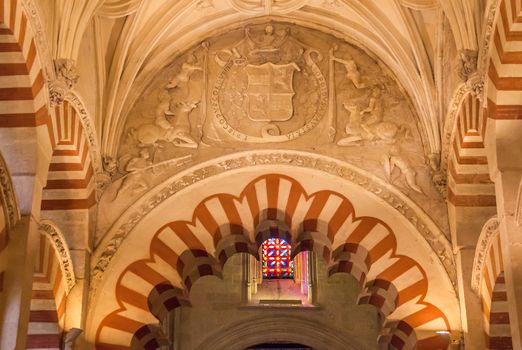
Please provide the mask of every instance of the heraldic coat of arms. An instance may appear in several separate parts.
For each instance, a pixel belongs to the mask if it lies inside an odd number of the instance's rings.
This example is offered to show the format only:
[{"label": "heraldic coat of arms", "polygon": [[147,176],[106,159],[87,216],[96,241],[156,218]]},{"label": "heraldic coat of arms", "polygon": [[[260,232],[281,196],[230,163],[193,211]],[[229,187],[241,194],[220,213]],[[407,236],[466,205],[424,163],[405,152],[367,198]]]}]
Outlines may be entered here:
[{"label": "heraldic coat of arms", "polygon": [[328,94],[326,81],[318,64],[323,58],[320,52],[295,38],[288,27],[277,29],[269,23],[262,29],[254,30],[248,26],[244,31],[243,38],[232,47],[216,51],[213,64],[217,65],[219,73],[216,77],[210,93],[210,109],[213,114],[212,125],[206,127],[206,138],[210,140],[223,139],[217,135],[224,133],[231,140],[257,143],[290,141],[312,130],[321,121],[328,107]]}]

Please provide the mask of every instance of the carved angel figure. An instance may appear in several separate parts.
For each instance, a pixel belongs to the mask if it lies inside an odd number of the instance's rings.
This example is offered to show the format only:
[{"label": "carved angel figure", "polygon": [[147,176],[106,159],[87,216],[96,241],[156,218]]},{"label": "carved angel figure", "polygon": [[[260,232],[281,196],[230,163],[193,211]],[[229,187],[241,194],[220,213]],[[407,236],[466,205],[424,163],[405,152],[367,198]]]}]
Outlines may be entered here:
[{"label": "carved angel figure", "polygon": [[264,33],[258,37],[254,38],[251,32],[249,27],[245,28],[245,37],[249,47],[251,50],[258,51],[277,50],[284,42],[287,38],[289,33],[288,27],[283,33],[276,33],[272,25],[267,25],[265,28]]},{"label": "carved angel figure", "polygon": [[341,146],[358,145],[363,138],[363,133],[364,131],[361,126],[362,122],[362,115],[359,106],[355,104],[350,104],[344,103],[343,105],[345,109],[349,112],[349,120],[345,127],[345,132],[347,136],[341,139],[337,143],[337,145]]},{"label": "carved angel figure", "polygon": [[372,91],[369,101],[368,107],[361,111],[363,114],[368,113],[371,115],[363,122],[367,125],[371,125],[382,121],[383,117],[383,109],[382,92],[379,87],[375,87]]},{"label": "carved angel figure", "polygon": [[357,65],[353,59],[343,60],[345,59],[338,58],[332,55],[331,58],[332,60],[340,63],[343,64],[346,71],[346,78],[350,80],[354,85],[357,89],[365,88],[366,84],[362,82],[361,77],[361,75],[358,69]]},{"label": "carved angel figure", "polygon": [[404,176],[407,184],[410,188],[419,193],[423,193],[421,187],[417,184],[416,177],[416,172],[409,162],[401,155],[398,147],[394,146],[390,150],[388,155],[383,156],[383,163],[386,175],[391,179],[392,173],[395,167],[399,169]]}]

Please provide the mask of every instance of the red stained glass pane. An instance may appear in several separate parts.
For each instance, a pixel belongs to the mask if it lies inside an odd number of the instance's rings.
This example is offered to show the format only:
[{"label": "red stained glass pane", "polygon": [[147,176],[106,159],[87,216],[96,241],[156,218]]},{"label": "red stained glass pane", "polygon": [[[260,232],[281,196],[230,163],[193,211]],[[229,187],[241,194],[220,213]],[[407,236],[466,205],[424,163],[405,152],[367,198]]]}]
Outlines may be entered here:
[{"label": "red stained glass pane", "polygon": [[263,278],[274,279],[292,279],[294,276],[294,265],[291,259],[291,245],[287,243],[284,239],[276,238],[270,238],[264,242],[262,246]]}]

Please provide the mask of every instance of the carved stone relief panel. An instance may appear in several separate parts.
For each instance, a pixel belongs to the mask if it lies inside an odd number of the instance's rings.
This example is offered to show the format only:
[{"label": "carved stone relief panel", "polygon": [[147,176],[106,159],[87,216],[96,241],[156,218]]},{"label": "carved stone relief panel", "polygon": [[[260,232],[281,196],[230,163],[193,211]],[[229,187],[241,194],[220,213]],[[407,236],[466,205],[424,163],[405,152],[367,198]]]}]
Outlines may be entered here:
[{"label": "carved stone relief panel", "polygon": [[[424,202],[426,210],[444,219],[443,201],[431,182],[431,175],[410,103],[386,67],[363,50],[329,34],[287,23],[268,21],[244,26],[210,38],[181,54],[152,81],[129,114],[119,150],[116,178],[104,201],[130,203],[147,189],[189,166],[224,154],[253,149],[275,149],[302,150],[327,155],[350,163],[392,183],[418,202]],[[441,218],[441,225],[445,231],[445,220]]]}]

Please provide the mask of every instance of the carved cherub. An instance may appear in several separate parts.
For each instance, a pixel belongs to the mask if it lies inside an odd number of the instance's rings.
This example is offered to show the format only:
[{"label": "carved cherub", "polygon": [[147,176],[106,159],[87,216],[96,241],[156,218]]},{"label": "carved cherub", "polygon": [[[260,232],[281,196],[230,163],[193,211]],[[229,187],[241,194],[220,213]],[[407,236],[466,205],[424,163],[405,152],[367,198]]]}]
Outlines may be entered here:
[{"label": "carved cherub", "polygon": [[155,124],[160,127],[164,129],[168,129],[172,128],[172,126],[165,116],[174,114],[170,110],[170,95],[166,91],[162,91],[159,96],[159,103],[155,110]]},{"label": "carved cherub", "polygon": [[337,145],[341,146],[358,145],[363,139],[363,133],[365,131],[361,128],[362,120],[362,115],[359,106],[356,104],[352,104],[344,103],[343,106],[349,113],[349,120],[345,127],[345,131],[347,136],[341,139],[337,143]]},{"label": "carved cherub", "polygon": [[416,172],[409,162],[401,155],[398,147],[392,146],[389,153],[383,157],[383,163],[386,174],[391,181],[392,172],[396,166],[404,176],[407,184],[410,188],[419,193],[423,193],[421,187],[417,184],[416,177]]},{"label": "carved cherub", "polygon": [[362,82],[361,77],[361,75],[355,62],[351,57],[347,60],[336,57],[332,54],[331,57],[332,60],[342,64],[344,65],[346,72],[346,78],[350,80],[354,85],[357,89],[365,88],[366,84]]},{"label": "carved cherub", "polygon": [[253,37],[251,32],[250,27],[245,28],[245,38],[250,50],[252,50],[251,54],[255,53],[259,51],[273,51],[278,49],[284,42],[287,38],[289,34],[289,28],[286,28],[282,33],[278,32],[276,34],[274,27],[270,24],[265,27],[264,33],[260,37],[256,38]]},{"label": "carved cherub", "polygon": [[192,54],[188,57],[186,62],[182,64],[180,72],[174,76],[174,78],[167,84],[166,89],[174,89],[182,85],[186,85],[189,81],[191,76],[194,72],[203,70],[201,66],[197,65],[197,61],[196,56]]},{"label": "carved cherub", "polygon": [[364,125],[371,125],[383,121],[383,110],[382,91],[379,87],[375,87],[372,91],[369,101],[368,107],[361,111],[361,113],[370,113],[370,116],[364,120]]}]

